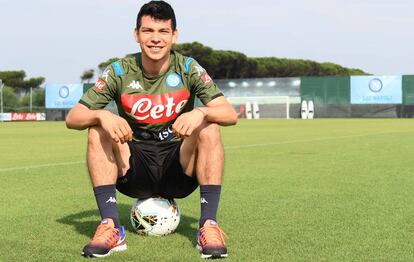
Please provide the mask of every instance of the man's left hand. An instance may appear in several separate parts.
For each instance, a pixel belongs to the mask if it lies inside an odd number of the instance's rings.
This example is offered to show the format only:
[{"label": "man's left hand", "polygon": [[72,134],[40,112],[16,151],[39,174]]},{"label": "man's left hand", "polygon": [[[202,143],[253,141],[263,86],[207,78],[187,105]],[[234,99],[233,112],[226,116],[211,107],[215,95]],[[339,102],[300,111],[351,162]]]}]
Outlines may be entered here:
[{"label": "man's left hand", "polygon": [[178,137],[183,138],[189,137],[203,122],[207,114],[205,110],[205,108],[195,108],[191,111],[186,113],[184,113],[177,118],[175,122],[172,126],[174,134]]}]

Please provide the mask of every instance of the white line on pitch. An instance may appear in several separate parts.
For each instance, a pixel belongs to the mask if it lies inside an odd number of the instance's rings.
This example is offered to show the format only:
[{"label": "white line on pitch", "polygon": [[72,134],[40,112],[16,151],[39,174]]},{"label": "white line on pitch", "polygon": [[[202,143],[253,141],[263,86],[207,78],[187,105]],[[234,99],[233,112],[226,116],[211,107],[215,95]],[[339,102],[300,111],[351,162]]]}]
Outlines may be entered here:
[{"label": "white line on pitch", "polygon": [[269,146],[278,145],[289,144],[302,143],[313,142],[329,140],[338,139],[342,139],[358,137],[362,137],[376,135],[380,135],[398,133],[413,132],[411,131],[403,131],[399,132],[383,132],[377,133],[363,134],[353,135],[343,136],[329,137],[325,137],[310,139],[293,140],[287,141],[283,141],[272,143],[267,143],[253,144],[247,145],[233,146],[229,146],[223,147],[227,150],[236,149],[250,148],[255,147]]},{"label": "white line on pitch", "polygon": [[50,167],[61,166],[70,165],[83,164],[86,162],[84,161],[76,161],[72,162],[67,162],[55,163],[36,165],[26,166],[14,167],[6,168],[2,168],[1,167],[0,172],[14,171],[19,170],[33,169],[37,168]]},{"label": "white line on pitch", "polygon": [[[342,139],[367,136],[388,134],[399,133],[412,132],[410,131],[403,131],[401,132],[385,132],[365,134],[353,135],[346,136],[326,137],[310,139],[284,141],[273,143],[267,143],[255,144],[235,146],[226,146],[225,148],[226,150],[237,149],[250,148],[254,147],[269,146],[287,144],[303,143],[320,141],[338,139]],[[32,169],[38,168],[49,167],[62,166],[69,165],[84,164],[86,161],[76,161],[72,162],[66,162],[46,164],[27,166],[12,167],[6,168],[1,168],[0,171],[1,172]]]}]

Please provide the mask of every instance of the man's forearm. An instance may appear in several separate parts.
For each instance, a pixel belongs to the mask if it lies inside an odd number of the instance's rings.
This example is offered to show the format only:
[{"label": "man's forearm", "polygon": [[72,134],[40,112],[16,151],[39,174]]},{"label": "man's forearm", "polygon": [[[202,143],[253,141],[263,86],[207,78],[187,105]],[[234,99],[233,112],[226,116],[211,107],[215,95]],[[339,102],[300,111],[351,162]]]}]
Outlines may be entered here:
[{"label": "man's forearm", "polygon": [[236,112],[233,108],[232,106],[224,104],[224,105],[209,106],[205,107],[197,108],[197,109],[202,111],[205,115],[205,119],[210,122],[216,123],[223,126],[233,125],[237,123],[238,117]]},{"label": "man's forearm", "polygon": [[83,130],[91,126],[97,125],[100,123],[99,119],[99,115],[101,110],[91,110],[82,105],[78,104],[70,110],[66,118],[66,126],[71,129]]}]

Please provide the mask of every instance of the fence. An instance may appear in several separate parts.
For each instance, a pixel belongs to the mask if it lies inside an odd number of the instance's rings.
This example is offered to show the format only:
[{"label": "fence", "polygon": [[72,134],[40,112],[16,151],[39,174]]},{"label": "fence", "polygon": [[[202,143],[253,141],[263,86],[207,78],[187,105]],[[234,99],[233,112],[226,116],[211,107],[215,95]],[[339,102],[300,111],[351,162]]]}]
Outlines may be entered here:
[{"label": "fence", "polygon": [[[263,117],[286,117],[287,111],[290,118],[300,118],[300,105],[303,100],[314,102],[314,117],[361,117],[412,118],[414,114],[414,75],[405,75],[403,76],[373,76],[325,77],[277,78],[245,79],[227,79],[215,80],[224,94],[238,111],[243,104],[240,99],[236,101],[235,97],[242,98],[260,97],[264,101],[271,101],[271,97],[289,97],[289,106],[287,110],[285,101],[272,100],[274,102],[259,103],[260,110]],[[50,90],[46,89],[46,101],[51,102],[46,106],[47,120],[63,120],[71,106],[78,101],[83,92],[94,85],[86,84],[84,85],[50,85]],[[115,107],[111,104],[108,109],[116,111]],[[196,101],[196,105],[201,105],[201,101]]]}]

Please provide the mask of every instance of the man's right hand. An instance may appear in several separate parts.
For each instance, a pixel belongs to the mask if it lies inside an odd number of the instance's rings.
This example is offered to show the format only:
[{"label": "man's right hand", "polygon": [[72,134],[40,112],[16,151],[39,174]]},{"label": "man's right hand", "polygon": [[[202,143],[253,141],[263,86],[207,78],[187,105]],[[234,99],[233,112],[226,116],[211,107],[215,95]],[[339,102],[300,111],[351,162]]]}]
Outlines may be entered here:
[{"label": "man's right hand", "polygon": [[119,142],[123,144],[124,143],[128,141],[132,140],[132,130],[129,125],[127,121],[121,117],[110,112],[105,110],[100,110],[98,117],[101,126],[110,136],[113,140],[113,141],[117,143]]}]

